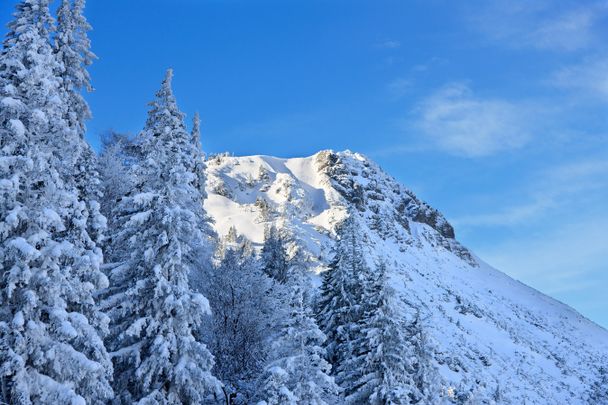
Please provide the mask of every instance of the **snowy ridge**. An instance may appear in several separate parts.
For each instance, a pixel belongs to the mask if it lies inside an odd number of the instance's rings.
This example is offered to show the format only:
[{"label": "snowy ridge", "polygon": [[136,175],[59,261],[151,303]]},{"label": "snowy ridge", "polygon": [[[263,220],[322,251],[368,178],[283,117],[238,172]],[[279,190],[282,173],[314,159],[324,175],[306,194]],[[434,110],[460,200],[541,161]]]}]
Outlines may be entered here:
[{"label": "snowy ridge", "polygon": [[207,161],[207,198],[205,207],[214,220],[217,233],[224,236],[232,225],[256,245],[263,243],[264,227],[272,223],[291,233],[292,241],[311,262],[316,273],[324,269],[332,247],[335,227],[350,212],[360,218],[365,227],[365,244],[370,262],[381,256],[389,262],[392,284],[398,291],[404,306],[412,306],[420,312],[434,346],[434,359],[446,385],[477,392],[479,398],[500,397],[499,403],[526,404],[561,404],[586,403],[589,387],[599,379],[599,367],[608,361],[608,332],[585,318],[569,307],[499,272],[477,258],[455,240],[454,230],[440,213],[425,203],[362,155],[350,152],[323,151],[306,158],[282,159],[265,156],[216,156]]}]

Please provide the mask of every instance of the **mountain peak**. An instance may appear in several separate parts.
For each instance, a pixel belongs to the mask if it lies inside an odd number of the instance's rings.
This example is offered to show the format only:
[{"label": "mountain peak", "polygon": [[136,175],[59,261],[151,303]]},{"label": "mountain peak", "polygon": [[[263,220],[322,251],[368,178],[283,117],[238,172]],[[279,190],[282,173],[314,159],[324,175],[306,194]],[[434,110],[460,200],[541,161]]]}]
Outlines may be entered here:
[{"label": "mountain peak", "polygon": [[[443,379],[451,385],[479,391],[499,391],[514,404],[582,403],[588,394],[583,390],[600,378],[599,366],[608,355],[608,332],[584,318],[571,308],[514,280],[484,263],[456,241],[454,229],[440,212],[418,198],[364,155],[349,151],[323,150],[309,157],[284,159],[268,156],[218,156],[207,160],[208,198],[205,205],[220,235],[226,234],[232,226],[259,247],[264,238],[264,229],[273,224],[288,235],[290,255],[298,253],[315,275],[325,270],[331,258],[336,228],[347,216],[355,216],[362,227],[362,241],[370,264],[380,258],[388,264],[392,287],[396,289],[404,313],[414,310],[424,320],[431,340],[435,342],[434,359]],[[313,275],[313,284],[320,281]]]}]

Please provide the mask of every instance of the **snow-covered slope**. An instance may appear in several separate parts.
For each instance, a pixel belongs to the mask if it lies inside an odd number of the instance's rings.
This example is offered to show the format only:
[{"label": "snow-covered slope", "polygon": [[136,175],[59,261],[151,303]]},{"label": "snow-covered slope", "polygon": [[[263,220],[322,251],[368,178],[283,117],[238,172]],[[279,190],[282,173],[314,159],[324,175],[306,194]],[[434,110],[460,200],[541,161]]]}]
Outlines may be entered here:
[{"label": "snow-covered slope", "polygon": [[440,212],[427,205],[362,155],[349,152],[322,151],[308,158],[281,159],[267,156],[230,157],[218,155],[207,162],[209,196],[206,206],[220,235],[226,234],[232,225],[257,245],[263,241],[264,227],[271,223],[288,230],[315,272],[323,271],[332,247],[335,227],[349,212],[359,217],[364,225],[365,243],[371,261],[380,256],[387,260],[392,274],[391,281],[400,294],[404,311],[413,306],[419,310],[434,345],[436,364],[447,386],[474,388],[479,392],[479,398],[500,393],[500,403],[525,404],[584,404],[591,385],[598,380],[599,365],[608,366],[608,332],[585,318],[569,307],[514,280],[484,263],[455,240],[453,229]]}]

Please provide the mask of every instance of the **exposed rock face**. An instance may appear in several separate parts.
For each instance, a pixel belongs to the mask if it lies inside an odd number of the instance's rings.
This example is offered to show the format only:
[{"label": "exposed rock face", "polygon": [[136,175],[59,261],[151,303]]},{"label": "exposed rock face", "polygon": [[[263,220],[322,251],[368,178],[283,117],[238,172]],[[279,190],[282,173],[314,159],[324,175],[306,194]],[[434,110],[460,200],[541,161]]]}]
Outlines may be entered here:
[{"label": "exposed rock face", "polygon": [[330,258],[336,226],[348,215],[356,216],[363,227],[363,242],[371,265],[380,258],[386,261],[390,269],[392,285],[398,290],[403,313],[415,311],[424,319],[429,338],[433,342],[435,363],[447,387],[454,387],[458,393],[469,392],[473,403],[485,403],[498,395],[501,404],[585,404],[593,385],[602,379],[600,366],[608,364],[608,332],[584,318],[568,307],[512,279],[484,263],[456,241],[454,229],[441,213],[424,202],[362,155],[349,152],[322,151],[308,158],[282,159],[264,156],[237,157],[221,156],[207,161],[209,197],[205,204],[220,235],[225,234],[232,225],[259,247],[263,240],[264,228],[272,223],[290,235],[292,255],[297,254],[313,272],[323,271]]},{"label": "exposed rock face", "polygon": [[407,229],[407,219],[426,224],[439,232],[443,237],[453,239],[455,238],[454,230],[442,214],[417,198],[412,192],[399,184],[395,180],[384,173],[377,165],[358,154],[344,153],[340,154],[332,151],[324,151],[316,154],[316,163],[320,172],[326,174],[332,181],[335,189],[351,204],[361,211],[374,207],[374,201],[388,201],[396,209],[395,218]]}]

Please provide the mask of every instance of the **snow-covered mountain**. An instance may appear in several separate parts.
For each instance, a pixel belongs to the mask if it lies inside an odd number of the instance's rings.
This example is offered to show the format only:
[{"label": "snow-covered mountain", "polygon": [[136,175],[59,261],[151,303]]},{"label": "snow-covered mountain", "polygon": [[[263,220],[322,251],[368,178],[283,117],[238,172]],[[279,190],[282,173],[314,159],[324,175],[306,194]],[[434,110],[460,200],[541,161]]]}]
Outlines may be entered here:
[{"label": "snow-covered mountain", "polygon": [[414,306],[420,313],[433,343],[436,365],[447,386],[478,390],[480,397],[501,397],[498,403],[527,404],[585,404],[592,385],[601,379],[599,366],[608,366],[608,332],[585,318],[569,307],[495,270],[457,242],[453,228],[441,213],[420,200],[371,161],[358,153],[323,151],[310,157],[287,159],[264,156],[216,156],[207,161],[208,182],[206,208],[214,220],[217,232],[222,236],[233,226],[255,244],[263,243],[265,225],[272,223],[288,231],[316,273],[324,270],[332,247],[335,227],[349,212],[358,216],[364,226],[365,244],[370,262],[379,257],[387,260],[391,273],[391,283],[398,291],[405,310]]}]

